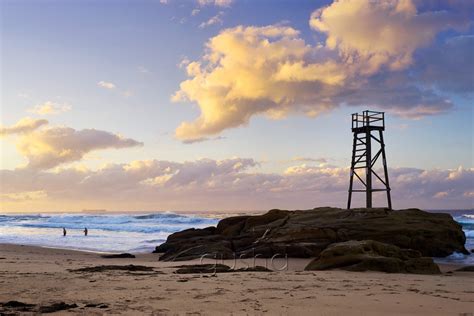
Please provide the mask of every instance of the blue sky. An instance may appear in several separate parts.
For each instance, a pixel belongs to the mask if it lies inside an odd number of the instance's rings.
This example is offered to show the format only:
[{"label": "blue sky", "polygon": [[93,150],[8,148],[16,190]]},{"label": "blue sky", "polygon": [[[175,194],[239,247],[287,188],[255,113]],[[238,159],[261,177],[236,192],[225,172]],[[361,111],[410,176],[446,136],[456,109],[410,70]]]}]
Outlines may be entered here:
[{"label": "blue sky", "polygon": [[[394,168],[413,168],[429,172],[436,170],[447,175],[461,167],[464,178],[458,193],[447,193],[443,207],[472,207],[473,129],[473,11],[459,5],[450,5],[440,2],[389,1],[391,10],[399,10],[403,16],[413,22],[413,35],[428,29],[434,33],[432,37],[397,35],[406,46],[394,47],[389,37],[372,37],[378,34],[362,34],[369,44],[386,41],[386,46],[395,50],[386,52],[374,44],[364,47],[352,46],[351,25],[345,26],[329,14],[311,17],[319,9],[328,12],[352,5],[350,0],[343,1],[339,8],[330,1],[207,1],[123,1],[72,1],[2,1],[1,6],[1,125],[8,128],[28,116],[31,120],[48,119],[47,125],[25,134],[9,134],[0,139],[2,152],[1,167],[5,172],[32,172],[36,174],[59,174],[58,168],[86,168],[95,175],[106,166],[128,164],[133,161],[158,160],[178,163],[195,162],[204,158],[216,161],[250,158],[258,162],[241,172],[246,174],[283,175],[294,165],[303,164],[320,175],[322,168],[348,168],[351,148],[350,114],[370,107],[387,111],[386,141],[389,167]],[[318,64],[322,58],[336,64],[337,75],[344,68],[344,83],[336,83],[338,94],[321,90],[321,99],[331,98],[320,105],[315,80],[297,86],[302,96],[286,103],[270,102],[263,111],[249,110],[243,93],[233,105],[216,98],[219,108],[212,112],[223,116],[232,106],[247,113],[216,123],[203,113],[206,125],[219,124],[211,132],[195,123],[210,99],[199,94],[204,90],[214,96],[221,92],[207,88],[180,89],[181,82],[194,79],[209,83],[218,66],[208,65],[207,73],[188,76],[185,68],[194,61],[201,64],[204,71],[210,41],[224,33],[239,38],[255,26],[258,40],[268,36],[262,28],[271,26],[277,33],[295,29],[298,34],[288,36],[287,40],[302,40],[308,49],[303,58],[303,65]],[[71,201],[89,199],[87,206],[116,208],[112,196],[73,196],[65,200],[46,185],[28,184],[30,174],[15,189],[3,178],[5,205],[14,210],[66,208]],[[136,141],[142,145],[129,145],[117,140],[113,143],[89,144],[78,143],[79,153],[32,171],[33,160],[38,159],[38,142],[49,151],[43,159],[54,161],[56,154],[70,150],[61,140],[51,146],[43,130],[68,127],[78,132],[92,128]],[[164,198],[170,201],[162,205],[150,197],[144,205],[128,204],[127,208],[193,208],[174,202],[180,198],[175,188],[156,188],[171,192]],[[292,194],[283,204],[304,207],[326,202],[324,192],[315,190],[305,196],[301,205],[292,204],[295,199]],[[432,196],[451,188],[441,184],[440,191],[413,198],[413,202],[428,206],[440,205]],[[436,53],[451,41],[460,38],[468,44],[443,53],[446,64],[440,63]],[[176,132],[182,122],[190,122],[198,135],[177,136]],[[48,103],[68,110],[42,114],[33,111]],[[349,54],[356,55],[367,64],[342,64]],[[245,208],[279,207],[257,199]],[[369,16],[376,22],[385,9],[372,8]],[[181,89],[188,99],[172,103],[171,98]],[[145,180],[155,178],[155,173],[128,188],[140,191]],[[332,35],[339,39],[338,47],[332,49],[326,40]],[[459,76],[448,71],[454,65],[469,72]],[[236,87],[248,77],[237,78],[225,84]],[[273,110],[283,111],[278,120],[268,118]],[[307,109],[325,110],[313,118]],[[340,197],[331,202],[339,204],[345,195],[340,187]],[[372,56],[388,59],[374,65]],[[356,93],[353,87],[359,82],[367,81]],[[210,191],[202,186],[196,190],[206,196]],[[234,204],[221,201],[222,208],[231,208]],[[376,70],[367,75],[363,70],[373,66]],[[205,200],[195,208],[208,209]],[[399,30],[398,19],[393,22],[392,29]],[[99,82],[112,84],[114,88],[104,88]],[[240,192],[228,196],[238,199],[244,193]],[[277,62],[294,61],[295,55]],[[281,39],[269,36],[269,42],[274,43]],[[244,27],[242,34],[237,34],[235,27]],[[325,26],[313,26],[310,21],[319,22]],[[331,179],[345,184],[348,179]],[[442,100],[448,100],[451,106],[444,106]],[[67,143],[76,143],[75,135]],[[205,26],[215,16],[215,23]],[[201,95],[193,100],[190,95]]]}]

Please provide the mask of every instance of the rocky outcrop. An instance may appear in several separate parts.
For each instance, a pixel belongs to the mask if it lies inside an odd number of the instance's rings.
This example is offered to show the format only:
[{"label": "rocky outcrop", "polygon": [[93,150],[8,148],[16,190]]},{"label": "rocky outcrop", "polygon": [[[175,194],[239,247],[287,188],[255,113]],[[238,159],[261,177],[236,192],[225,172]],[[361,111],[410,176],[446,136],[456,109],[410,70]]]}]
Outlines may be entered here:
[{"label": "rocky outcrop", "polygon": [[316,257],[327,247],[332,244],[352,240],[373,240],[394,245],[401,248],[418,250],[423,256],[436,257],[443,257],[455,252],[468,253],[464,246],[465,236],[459,224],[448,214],[424,212],[418,209],[410,209],[393,211],[385,209],[354,209],[350,210],[326,207],[303,211],[272,210],[263,215],[230,217],[220,221],[217,226],[200,229],[189,229],[170,235],[165,243],[155,248],[155,253],[163,253],[159,260],[185,260],[198,258],[202,256],[228,259],[236,257],[250,257],[256,255],[269,258],[275,255],[287,255],[291,257]]},{"label": "rocky outcrop", "polygon": [[396,246],[371,240],[366,240],[362,241],[350,241],[332,244],[322,251],[320,255],[306,266],[305,270],[322,270],[339,269],[351,271],[377,271],[391,273],[437,274],[440,273],[439,267],[434,263],[432,258],[428,257],[422,257],[420,251],[406,249],[402,249]]}]

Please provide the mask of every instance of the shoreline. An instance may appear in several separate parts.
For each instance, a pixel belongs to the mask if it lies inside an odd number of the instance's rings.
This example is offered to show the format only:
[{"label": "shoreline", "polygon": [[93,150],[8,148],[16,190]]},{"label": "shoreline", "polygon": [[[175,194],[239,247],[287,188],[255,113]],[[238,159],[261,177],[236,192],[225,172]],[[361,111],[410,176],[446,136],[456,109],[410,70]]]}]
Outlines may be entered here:
[{"label": "shoreline", "polygon": [[[101,258],[100,254],[88,252],[6,244],[0,244],[0,313],[4,303],[14,300],[27,304],[33,304],[37,308],[61,302],[78,306],[61,312],[74,314],[81,313],[100,315],[107,314],[134,315],[167,314],[181,314],[192,313],[204,315],[225,314],[243,315],[254,314],[289,314],[314,315],[315,312],[326,315],[411,315],[416,314],[445,315],[456,315],[472,312],[474,304],[473,293],[474,274],[470,272],[451,272],[454,266],[443,266],[443,274],[437,275],[391,274],[375,272],[319,271],[302,271],[309,259],[289,258],[289,270],[267,272],[233,271],[229,273],[205,274],[175,274],[177,266],[198,264],[199,260],[173,262],[160,262],[157,254],[137,254],[136,258],[110,259]],[[105,265],[122,266],[132,265],[148,267],[153,272],[104,271],[100,272],[78,272],[78,269],[98,267]],[[252,264],[251,259],[244,259],[243,263]],[[262,259],[256,259],[257,265],[262,265]]]},{"label": "shoreline", "polygon": [[[5,246],[21,247],[45,249],[49,249],[67,252],[71,252],[81,254],[95,254],[99,255],[112,254],[129,253],[136,256],[154,256],[158,258],[160,254],[149,252],[131,252],[123,251],[125,252],[107,251],[100,251],[81,249],[64,248],[39,245],[16,244],[12,243],[0,243],[0,249]],[[457,262],[449,263],[440,263],[436,261],[437,257],[433,257],[434,262],[438,265],[443,273],[446,272],[455,270],[462,267],[467,266],[466,264],[456,263]],[[287,259],[294,260],[298,260],[310,262],[313,258],[296,258],[290,257]],[[220,260],[219,258],[218,263],[228,264],[234,261],[234,259],[230,259]],[[176,261],[177,263],[182,262],[194,262],[197,260],[190,260],[186,261]],[[259,261],[270,260],[270,258],[260,258]],[[247,260],[245,259],[235,259],[238,260]],[[208,261],[217,261],[208,259]]]}]

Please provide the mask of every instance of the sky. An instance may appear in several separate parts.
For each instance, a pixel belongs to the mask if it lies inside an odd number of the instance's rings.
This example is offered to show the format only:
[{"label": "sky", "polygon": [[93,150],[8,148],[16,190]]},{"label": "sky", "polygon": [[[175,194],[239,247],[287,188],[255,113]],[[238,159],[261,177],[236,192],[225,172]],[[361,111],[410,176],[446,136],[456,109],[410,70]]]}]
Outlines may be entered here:
[{"label": "sky", "polygon": [[[368,109],[386,112],[385,141],[394,208],[457,209],[474,208],[473,123],[474,75],[474,5],[471,1],[405,0],[274,1],[266,0],[139,0],[134,1],[78,0],[1,0],[0,5],[0,212],[80,211],[86,209],[106,209],[112,211],[233,211],[281,209],[305,209],[328,205],[342,207],[346,206],[352,141],[350,114]],[[386,206],[384,194],[374,194],[374,206]],[[363,206],[363,196],[358,194],[352,206]]]}]

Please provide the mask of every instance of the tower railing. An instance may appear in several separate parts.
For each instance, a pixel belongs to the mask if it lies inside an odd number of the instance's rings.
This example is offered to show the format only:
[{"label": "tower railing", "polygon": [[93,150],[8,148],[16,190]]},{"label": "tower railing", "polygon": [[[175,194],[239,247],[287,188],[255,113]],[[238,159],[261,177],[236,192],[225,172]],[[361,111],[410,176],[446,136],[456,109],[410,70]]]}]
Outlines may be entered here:
[{"label": "tower railing", "polygon": [[358,113],[353,113],[352,116],[352,128],[353,130],[359,128],[367,127],[369,126],[381,128],[384,130],[385,128],[384,112],[380,112],[367,110],[362,112],[362,114]]}]

